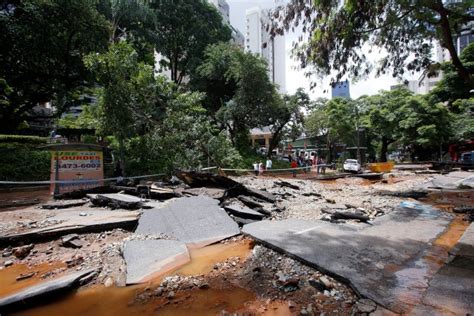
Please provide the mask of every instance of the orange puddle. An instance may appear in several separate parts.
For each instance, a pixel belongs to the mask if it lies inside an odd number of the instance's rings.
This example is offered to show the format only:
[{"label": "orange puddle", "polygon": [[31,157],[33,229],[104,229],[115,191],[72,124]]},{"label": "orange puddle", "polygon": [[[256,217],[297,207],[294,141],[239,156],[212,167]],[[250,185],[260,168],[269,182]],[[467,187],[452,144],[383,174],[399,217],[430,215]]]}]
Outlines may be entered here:
[{"label": "orange puddle", "polygon": [[[55,270],[59,268],[66,267],[64,263],[57,262],[52,264],[47,263],[43,263],[35,266],[30,267],[24,264],[15,264],[0,271],[0,298],[19,291],[25,288],[36,284],[45,280],[40,277],[47,272]],[[32,272],[36,272],[32,277],[25,279],[17,281],[16,278],[21,274],[25,275]]]},{"label": "orange puddle", "polygon": [[77,315],[149,315],[153,314],[164,315],[214,315],[222,310],[233,312],[245,308],[246,303],[256,300],[255,294],[239,287],[231,285],[223,289],[216,289],[180,291],[173,300],[152,296],[152,299],[145,303],[133,303],[137,294],[143,293],[146,287],[157,286],[166,275],[191,275],[206,274],[211,271],[216,263],[225,261],[232,257],[239,257],[241,262],[247,258],[252,248],[252,241],[247,240],[233,243],[212,245],[199,249],[190,249],[191,262],[155,278],[149,282],[138,285],[125,287],[112,287],[96,286],[75,292],[64,299],[50,304],[33,308],[17,314],[20,315],[33,315],[37,316],[64,315],[72,316]]},{"label": "orange puddle", "polygon": [[253,247],[253,243],[249,239],[243,242],[226,244],[217,244],[197,249],[189,249],[191,261],[179,269],[174,271],[173,274],[188,276],[193,275],[206,274],[212,271],[214,266],[218,262],[222,262],[231,257],[239,257],[241,262],[245,260],[249,256],[250,252]]}]

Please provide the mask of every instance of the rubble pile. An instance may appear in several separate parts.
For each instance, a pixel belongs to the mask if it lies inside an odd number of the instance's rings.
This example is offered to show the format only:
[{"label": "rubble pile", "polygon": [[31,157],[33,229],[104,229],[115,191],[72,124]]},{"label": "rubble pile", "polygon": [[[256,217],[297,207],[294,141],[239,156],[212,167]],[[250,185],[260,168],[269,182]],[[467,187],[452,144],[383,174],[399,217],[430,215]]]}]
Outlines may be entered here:
[{"label": "rubble pile", "polygon": [[[166,304],[186,300],[190,293],[181,298],[179,294],[235,286],[254,292],[264,311],[275,302],[281,302],[292,314],[313,315],[322,313],[337,314],[371,313],[382,309],[377,303],[397,308],[382,291],[391,279],[380,286],[374,282],[390,274],[392,265],[400,265],[397,271],[404,271],[401,266],[409,261],[408,254],[414,258],[448,226],[453,217],[414,203],[412,198],[426,198],[447,190],[465,190],[458,194],[470,194],[465,185],[471,183],[458,175],[445,177],[402,171],[372,179],[354,177],[323,181],[248,176],[232,177],[203,173],[179,172],[170,181],[144,182],[135,186],[112,186],[64,195],[65,199],[12,211],[0,212],[0,276],[14,268],[18,270],[13,282],[32,281],[7,298],[8,308],[29,308],[35,299],[16,304],[25,297],[34,297],[38,285],[47,292],[57,287],[61,293],[79,286],[86,288],[95,285],[124,287],[129,284],[143,284],[131,304],[139,304],[156,301]],[[174,275],[178,267],[193,263],[193,251],[214,244],[231,244],[245,242],[257,243],[247,256],[227,256],[214,262],[209,272],[193,275]],[[453,207],[454,212],[471,215],[474,205],[466,203]],[[353,279],[354,273],[362,273],[358,266],[371,271],[364,278]],[[417,221],[425,221],[424,230],[414,237]],[[403,256],[392,262],[393,253],[404,247]],[[41,264],[52,265],[45,273],[34,268]],[[0,311],[6,306],[0,294]],[[462,188],[453,186],[449,181],[463,184]],[[381,246],[380,251],[372,252],[370,247]],[[424,235],[423,240],[415,240],[419,234]],[[393,232],[400,232],[400,236],[394,239]],[[367,298],[358,297],[362,291]],[[430,231],[430,223],[437,227]]]}]

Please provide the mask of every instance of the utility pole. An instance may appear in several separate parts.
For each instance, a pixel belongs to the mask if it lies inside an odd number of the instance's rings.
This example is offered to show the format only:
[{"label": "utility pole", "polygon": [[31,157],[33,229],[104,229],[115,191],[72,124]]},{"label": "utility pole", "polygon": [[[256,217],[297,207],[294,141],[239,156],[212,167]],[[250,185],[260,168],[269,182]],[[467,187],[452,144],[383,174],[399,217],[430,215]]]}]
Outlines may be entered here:
[{"label": "utility pole", "polygon": [[357,159],[359,163],[363,163],[361,162],[360,149],[360,142],[359,125],[359,117],[358,108],[356,104],[355,108],[356,120],[355,124],[356,126],[356,133],[357,141],[356,139],[357,149]]}]

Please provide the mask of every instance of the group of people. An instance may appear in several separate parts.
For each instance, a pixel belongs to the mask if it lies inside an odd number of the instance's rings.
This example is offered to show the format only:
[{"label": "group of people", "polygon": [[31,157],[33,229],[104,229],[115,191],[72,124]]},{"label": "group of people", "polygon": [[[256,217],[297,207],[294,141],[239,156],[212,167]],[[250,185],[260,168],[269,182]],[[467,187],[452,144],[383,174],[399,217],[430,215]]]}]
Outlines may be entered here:
[{"label": "group of people", "polygon": [[[311,166],[316,165],[317,169],[317,173],[325,174],[326,168],[326,163],[323,157],[306,157],[303,155],[301,155],[295,159],[290,155],[287,156],[290,163],[291,169],[295,169],[292,172],[295,178],[297,172],[296,168],[305,168],[302,169],[305,173],[311,171]],[[272,160],[268,157],[264,165],[262,161],[256,162],[256,160],[253,164],[253,170],[256,176],[260,175],[267,170],[272,169]]]},{"label": "group of people", "polygon": [[[290,163],[291,168],[294,169],[298,168],[302,168],[304,167],[303,171],[306,173],[311,170],[311,166],[316,165],[318,174],[320,173],[325,174],[326,168],[326,163],[324,159],[325,158],[312,156],[313,157],[305,157],[303,153],[296,159],[292,159],[294,158],[290,155],[288,156]],[[296,176],[297,171],[295,170],[291,173],[293,173],[293,177],[297,177]]]},{"label": "group of people", "polygon": [[256,176],[263,174],[264,171],[272,169],[272,160],[269,158],[267,158],[265,165],[260,161],[261,162],[254,162],[253,165],[253,169]]}]

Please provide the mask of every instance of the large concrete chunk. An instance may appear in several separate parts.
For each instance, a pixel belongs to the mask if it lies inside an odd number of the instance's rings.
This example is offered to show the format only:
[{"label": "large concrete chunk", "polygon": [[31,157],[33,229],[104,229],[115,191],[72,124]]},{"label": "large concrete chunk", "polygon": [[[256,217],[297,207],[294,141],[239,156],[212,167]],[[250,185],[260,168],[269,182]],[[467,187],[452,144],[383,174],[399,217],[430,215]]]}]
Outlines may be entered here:
[{"label": "large concrete chunk", "polygon": [[472,222],[468,228],[467,228],[458,242],[454,248],[452,252],[457,256],[467,257],[474,261],[474,225]]},{"label": "large concrete chunk", "polygon": [[441,268],[429,283],[429,287],[423,299],[423,303],[427,306],[433,307],[434,311],[429,314],[435,314],[436,310],[448,311],[455,315],[468,315],[474,311],[474,260],[470,257],[455,257],[453,261]]},{"label": "large concrete chunk", "polygon": [[29,307],[34,304],[40,303],[44,303],[44,301],[52,299],[61,295],[79,285],[79,280],[95,271],[94,269],[92,269],[70,274],[26,288],[19,292],[0,299],[0,312],[10,312]]},{"label": "large concrete chunk", "polygon": [[237,186],[241,186],[241,184],[231,179],[224,176],[217,175],[209,173],[187,172],[177,172],[177,177],[188,185],[194,188],[197,187],[209,187],[229,189]]},{"label": "large concrete chunk", "polygon": [[140,218],[136,233],[145,235],[146,234],[156,235],[163,234],[173,237],[187,244],[192,247],[201,247],[232,236],[236,235],[240,233],[238,226],[227,214],[223,209],[218,206],[218,201],[208,197],[198,196],[192,197],[180,198],[159,209],[146,210]]},{"label": "large concrete chunk", "polygon": [[458,171],[454,172],[444,175],[438,175],[434,177],[429,181],[428,181],[422,185],[423,190],[424,189],[436,188],[443,189],[465,189],[474,188],[474,177],[471,172],[463,171]]},{"label": "large concrete chunk", "polygon": [[81,199],[77,200],[63,200],[55,201],[48,203],[40,205],[42,209],[60,209],[76,207],[85,205],[89,201],[86,199]]},{"label": "large concrete chunk", "polygon": [[19,241],[26,242],[34,240],[65,235],[73,233],[82,233],[95,232],[118,228],[130,229],[136,226],[140,213],[135,211],[120,212],[97,210],[88,210],[84,211],[76,210],[61,210],[54,216],[47,219],[53,223],[58,223],[43,228],[27,230],[19,233],[4,236],[0,236],[0,244],[6,244]]},{"label": "large concrete chunk", "polygon": [[439,270],[430,282],[429,287],[423,299],[425,305],[434,307],[439,310],[449,311],[457,315],[468,315],[474,310],[474,224],[471,223],[452,251],[455,256],[453,260]]},{"label": "large concrete chunk", "polygon": [[240,205],[236,203],[232,203],[232,204],[224,206],[225,210],[231,214],[242,218],[253,219],[261,220],[264,216],[264,215],[247,207],[243,206],[240,206]]},{"label": "large concrete chunk", "polygon": [[127,266],[126,284],[134,284],[148,281],[154,276],[162,274],[191,260],[186,246],[183,242],[173,240],[134,240],[125,242],[123,253]]},{"label": "large concrete chunk", "polygon": [[356,226],[315,221],[308,221],[292,219],[281,221],[263,221],[245,225],[242,231],[270,246],[298,258],[304,262],[348,283],[363,296],[367,297],[396,312],[405,312],[408,306],[404,298],[409,297],[419,299],[420,288],[426,288],[430,271],[417,261],[438,235],[444,231],[451,221],[451,217],[443,214],[435,209],[426,208],[406,209],[396,209],[390,214],[375,220],[372,226],[361,224]]},{"label": "large concrete chunk", "polygon": [[143,206],[141,198],[127,194],[117,193],[111,193],[109,194],[89,194],[87,195],[91,201],[95,206],[108,206],[112,208],[135,209],[141,208]]}]

